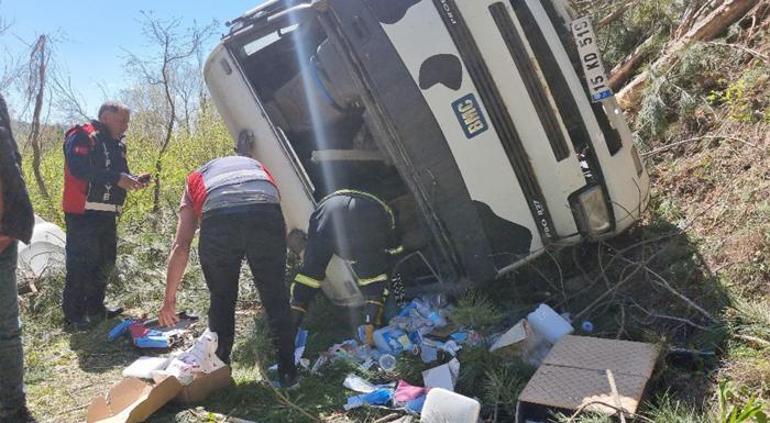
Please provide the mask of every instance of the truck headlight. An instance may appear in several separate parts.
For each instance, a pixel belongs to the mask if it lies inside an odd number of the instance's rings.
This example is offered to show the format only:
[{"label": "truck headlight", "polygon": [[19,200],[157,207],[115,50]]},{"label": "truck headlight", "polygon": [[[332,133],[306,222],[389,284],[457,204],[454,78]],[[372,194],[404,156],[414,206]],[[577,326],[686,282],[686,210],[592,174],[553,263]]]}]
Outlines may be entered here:
[{"label": "truck headlight", "polygon": [[570,203],[577,226],[581,234],[591,237],[595,237],[610,230],[612,226],[610,215],[603,191],[599,185],[592,185],[581,190],[573,194],[570,198]]}]

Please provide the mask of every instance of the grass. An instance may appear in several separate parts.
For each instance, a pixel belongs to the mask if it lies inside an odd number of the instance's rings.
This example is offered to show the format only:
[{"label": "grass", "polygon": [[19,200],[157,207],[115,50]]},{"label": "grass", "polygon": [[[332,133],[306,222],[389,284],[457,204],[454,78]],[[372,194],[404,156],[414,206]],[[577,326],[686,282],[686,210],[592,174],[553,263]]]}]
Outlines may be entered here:
[{"label": "grass", "polygon": [[[631,116],[652,177],[651,203],[643,221],[626,234],[609,241],[553,252],[509,277],[489,283],[458,299],[453,314],[455,322],[489,333],[506,329],[542,301],[573,316],[577,327],[584,321],[593,322],[592,336],[651,342],[660,345],[663,355],[638,413],[651,421],[671,423],[726,422],[732,410],[767,409],[770,403],[770,143],[768,65],[733,48],[696,45],[683,54],[676,69],[654,78],[637,115]],[[206,422],[227,415],[264,422],[311,421],[304,413],[323,421],[375,421],[390,413],[376,409],[341,411],[347,395],[341,384],[346,374],[354,372],[375,382],[398,379],[418,384],[427,365],[414,356],[403,356],[393,374],[365,372],[344,362],[333,365],[319,375],[305,375],[300,389],[281,399],[264,381],[264,369],[275,361],[257,295],[244,268],[238,307],[238,332],[233,358],[235,385],[214,395],[198,407],[165,406],[151,421]],[[121,369],[142,354],[123,341],[108,343],[105,335],[114,322],[106,322],[81,335],[62,332],[59,300],[64,276],[54,275],[38,283],[39,293],[22,296],[29,406],[44,422],[83,422],[88,401],[120,379]],[[159,215],[147,214],[150,191],[134,197],[122,222],[119,265],[109,293],[111,301],[125,305],[133,315],[155,314],[162,298],[164,262],[174,229],[173,209],[186,171],[205,158],[228,151],[229,139],[219,121],[202,133],[175,141],[165,167],[164,211]],[[534,370],[518,361],[490,353],[481,346],[462,349],[458,392],[481,399],[485,421],[510,421],[517,394]],[[660,27],[652,17],[671,23],[683,1],[645,0],[640,8],[604,31],[620,41],[606,48],[610,64],[626,55],[630,39]],[[310,358],[352,335],[351,313],[319,298],[306,321],[311,334],[306,356]],[[208,294],[194,253],[179,306],[205,317]],[[52,193],[60,191],[61,167],[56,143],[42,165]],[[138,168],[152,162],[151,145],[137,132],[130,159]],[[760,30],[755,40],[737,39],[733,30],[727,42],[744,43],[763,52],[768,40]],[[575,421],[593,423],[612,421],[604,416],[582,415]],[[33,187],[32,192],[38,210],[47,210]]]}]

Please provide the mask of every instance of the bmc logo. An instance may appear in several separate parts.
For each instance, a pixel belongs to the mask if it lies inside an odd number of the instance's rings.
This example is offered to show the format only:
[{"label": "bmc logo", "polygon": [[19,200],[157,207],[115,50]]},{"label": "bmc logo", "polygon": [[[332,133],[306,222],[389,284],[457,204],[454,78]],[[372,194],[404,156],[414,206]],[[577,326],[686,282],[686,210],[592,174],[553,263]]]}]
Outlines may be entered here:
[{"label": "bmc logo", "polygon": [[467,138],[470,139],[486,131],[488,128],[487,122],[480,107],[478,102],[473,94],[469,94],[451,104]]}]

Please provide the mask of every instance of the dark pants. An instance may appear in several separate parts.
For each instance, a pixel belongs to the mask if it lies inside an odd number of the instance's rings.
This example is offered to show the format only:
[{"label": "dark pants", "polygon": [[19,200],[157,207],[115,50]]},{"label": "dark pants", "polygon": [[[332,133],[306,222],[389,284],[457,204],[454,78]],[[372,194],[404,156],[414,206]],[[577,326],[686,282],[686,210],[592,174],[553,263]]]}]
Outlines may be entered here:
[{"label": "dark pants", "polygon": [[81,215],[67,214],[65,218],[67,227],[66,264],[67,272],[62,304],[65,318],[69,321],[80,321],[87,315],[92,315],[104,312],[104,300],[108,279],[114,268],[116,259],[117,247],[116,218],[114,214],[100,213],[88,213]]},{"label": "dark pants", "polygon": [[284,282],[286,258],[285,226],[279,205],[262,204],[250,207],[248,211],[231,212],[221,211],[205,216],[201,225],[199,253],[202,267],[211,298],[209,313],[209,328],[218,334],[219,342],[217,352],[218,357],[229,363],[234,339],[235,313],[241,265],[245,256],[249,265],[265,311],[278,354],[279,373],[294,372],[293,350],[295,334],[291,320],[287,287]]},{"label": "dark pants", "polygon": [[387,252],[389,235],[392,230],[380,204],[368,199],[342,195],[332,197],[323,202],[311,217],[308,230],[308,238],[303,257],[303,264],[292,286],[292,306],[296,311],[305,312],[319,290],[321,282],[325,279],[326,268],[334,254],[353,263],[353,268],[359,281],[359,285],[367,303],[373,306],[373,312],[367,311],[367,315],[374,315],[382,305],[383,293],[388,284],[388,275],[389,260]]},{"label": "dark pants", "polygon": [[0,254],[0,422],[8,414],[25,407],[25,395],[23,389],[23,357],[16,278],[15,274],[17,263],[17,247],[15,242]]}]

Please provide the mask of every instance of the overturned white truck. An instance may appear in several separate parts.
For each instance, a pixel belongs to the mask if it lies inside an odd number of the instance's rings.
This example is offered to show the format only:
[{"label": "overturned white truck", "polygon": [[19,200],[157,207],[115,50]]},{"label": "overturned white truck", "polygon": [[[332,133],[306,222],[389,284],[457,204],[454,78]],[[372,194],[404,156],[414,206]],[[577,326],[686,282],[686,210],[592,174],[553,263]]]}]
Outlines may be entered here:
[{"label": "overturned white truck", "polygon": [[[573,17],[564,0],[275,0],[266,2],[229,23],[230,30],[206,61],[205,80],[217,107],[237,142],[237,147],[266,163],[278,181],[289,230],[304,230],[316,202],[334,190],[352,183],[372,187],[397,211],[406,249],[414,253],[401,264],[415,286],[430,286],[433,281],[448,289],[498,277],[551,248],[617,235],[636,221],[647,203],[649,179],[631,139],[628,126],[608,88],[589,20]],[[338,304],[354,305],[362,300],[351,270],[341,259],[331,263],[326,293]]]}]

